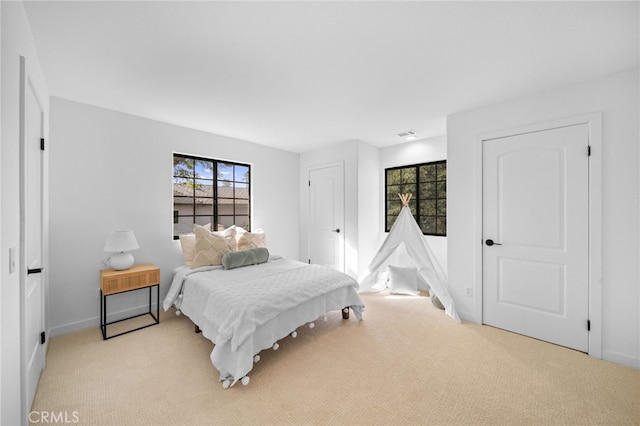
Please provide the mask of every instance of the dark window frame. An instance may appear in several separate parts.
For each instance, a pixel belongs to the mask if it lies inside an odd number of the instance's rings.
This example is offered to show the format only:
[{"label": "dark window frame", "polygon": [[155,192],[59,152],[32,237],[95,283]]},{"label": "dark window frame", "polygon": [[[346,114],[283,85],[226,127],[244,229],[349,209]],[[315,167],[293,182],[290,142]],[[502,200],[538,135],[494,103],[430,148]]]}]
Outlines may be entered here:
[{"label": "dark window frame", "polygon": [[[446,188],[446,160],[430,162],[387,168],[385,170],[385,184],[384,188],[385,206],[385,232],[389,232],[400,211],[402,204],[397,193],[412,193],[413,195],[409,204],[412,213],[424,235],[439,236],[447,237],[446,220],[447,203]],[[390,173],[397,175],[399,170],[401,178],[399,182],[390,183]],[[426,173],[434,169],[433,176]]]},{"label": "dark window frame", "polygon": [[[193,224],[198,223],[196,218],[210,218],[212,228],[221,222],[220,218],[232,218],[231,221],[238,226],[242,226],[246,231],[251,231],[251,164],[232,161],[191,155],[174,152],[172,156],[173,162],[172,176],[173,224],[185,223],[179,220],[191,217]],[[181,174],[177,176],[176,171],[177,160],[193,161],[194,165],[192,169],[193,174],[188,176]],[[188,214],[181,214],[176,207],[176,198],[193,198],[192,210]],[[197,162],[211,164],[211,177],[205,177],[197,175],[196,166]],[[177,194],[176,183],[185,184],[182,186],[190,186],[194,193],[187,195]],[[211,182],[211,195],[195,192],[203,182]],[[220,203],[222,199],[230,201],[231,213],[221,213]],[[234,176],[230,179],[222,177],[220,171],[221,166],[225,168],[232,168]],[[198,214],[198,208],[209,204],[210,199],[211,213],[203,214]],[[246,212],[237,212],[238,201],[246,202]],[[231,194],[220,195],[220,187],[231,187]],[[246,172],[240,179],[236,174],[236,167],[243,169],[246,168]],[[246,187],[246,198],[238,195],[238,187]],[[178,233],[174,227],[172,239],[177,240],[179,236],[189,232]],[[247,222],[243,224],[235,223],[240,218],[246,218]],[[191,204],[181,204],[187,206]]]}]

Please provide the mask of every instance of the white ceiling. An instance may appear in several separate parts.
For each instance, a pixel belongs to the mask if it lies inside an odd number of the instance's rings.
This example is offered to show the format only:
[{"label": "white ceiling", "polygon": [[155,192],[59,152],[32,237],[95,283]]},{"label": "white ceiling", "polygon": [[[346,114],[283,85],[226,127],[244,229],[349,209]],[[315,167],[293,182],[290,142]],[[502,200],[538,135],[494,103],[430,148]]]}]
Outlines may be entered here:
[{"label": "white ceiling", "polygon": [[300,153],[355,139],[382,147],[404,142],[397,134],[414,128],[422,139],[444,134],[449,114],[547,90],[639,66],[639,2],[335,2],[274,2],[154,1],[132,2],[92,1],[27,1],[25,6],[51,95]]}]

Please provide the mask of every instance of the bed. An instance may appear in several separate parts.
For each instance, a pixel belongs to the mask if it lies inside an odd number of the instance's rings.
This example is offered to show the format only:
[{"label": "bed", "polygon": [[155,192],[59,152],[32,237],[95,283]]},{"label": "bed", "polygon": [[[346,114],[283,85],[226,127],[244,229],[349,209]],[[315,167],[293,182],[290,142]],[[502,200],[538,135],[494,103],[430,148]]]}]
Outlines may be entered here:
[{"label": "bed", "polygon": [[341,310],[344,318],[349,319],[349,308],[358,320],[362,320],[363,304],[357,292],[358,284],[352,277],[324,266],[307,264],[294,260],[271,255],[265,263],[229,269],[221,265],[192,268],[181,266],[175,269],[171,286],[162,306],[165,311],[175,305],[178,314],[182,313],[189,317],[203,336],[215,343],[210,358],[220,374],[220,380],[225,388],[232,386],[239,380],[245,385],[249,383],[248,374],[259,359],[259,351],[270,348],[277,349],[279,340],[289,335],[295,337],[297,328],[306,324],[313,327],[313,322],[330,311]]}]

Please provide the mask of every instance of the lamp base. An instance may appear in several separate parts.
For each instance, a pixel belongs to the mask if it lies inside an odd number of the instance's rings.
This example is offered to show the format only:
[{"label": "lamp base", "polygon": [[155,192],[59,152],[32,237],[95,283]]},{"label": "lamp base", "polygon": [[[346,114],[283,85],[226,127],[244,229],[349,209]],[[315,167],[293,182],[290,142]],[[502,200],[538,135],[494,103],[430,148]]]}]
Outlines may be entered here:
[{"label": "lamp base", "polygon": [[109,262],[112,269],[117,270],[125,270],[130,268],[134,263],[134,257],[129,253],[122,252],[113,255],[109,258]]}]

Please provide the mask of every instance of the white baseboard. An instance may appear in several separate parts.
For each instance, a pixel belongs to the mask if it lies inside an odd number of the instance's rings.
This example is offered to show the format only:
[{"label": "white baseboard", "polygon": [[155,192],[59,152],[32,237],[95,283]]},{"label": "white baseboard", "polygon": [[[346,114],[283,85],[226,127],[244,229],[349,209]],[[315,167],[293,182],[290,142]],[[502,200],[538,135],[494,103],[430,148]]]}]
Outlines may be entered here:
[{"label": "white baseboard", "polygon": [[[615,352],[611,351],[603,350],[601,359],[607,361],[620,365],[628,366],[629,367],[640,370],[640,358],[635,357],[628,355]],[[462,312],[458,311],[459,316],[463,321],[471,323],[481,324],[481,322],[477,322],[473,314],[466,312]]]},{"label": "white baseboard", "polygon": [[[91,318],[75,322],[54,327],[49,330],[49,336],[53,337],[62,335],[94,327],[99,329],[100,323],[100,316],[96,316]],[[148,308],[147,304],[140,306],[115,312],[110,312],[107,318],[107,322],[111,322],[120,319],[147,312]],[[156,310],[155,303],[152,306],[152,311],[155,315]]]},{"label": "white baseboard", "polygon": [[477,324],[481,324],[481,322],[478,322],[473,314],[468,312],[461,311],[457,311],[458,315],[463,321]]},{"label": "white baseboard", "polygon": [[78,331],[85,329],[94,327],[98,328],[100,323],[98,316],[85,320],[80,321],[59,326],[53,327],[49,330],[50,337],[54,337]]},{"label": "white baseboard", "polygon": [[603,360],[630,367],[636,369],[640,370],[640,358],[635,358],[631,356],[607,350],[603,350],[602,354],[603,356],[602,358]]}]

